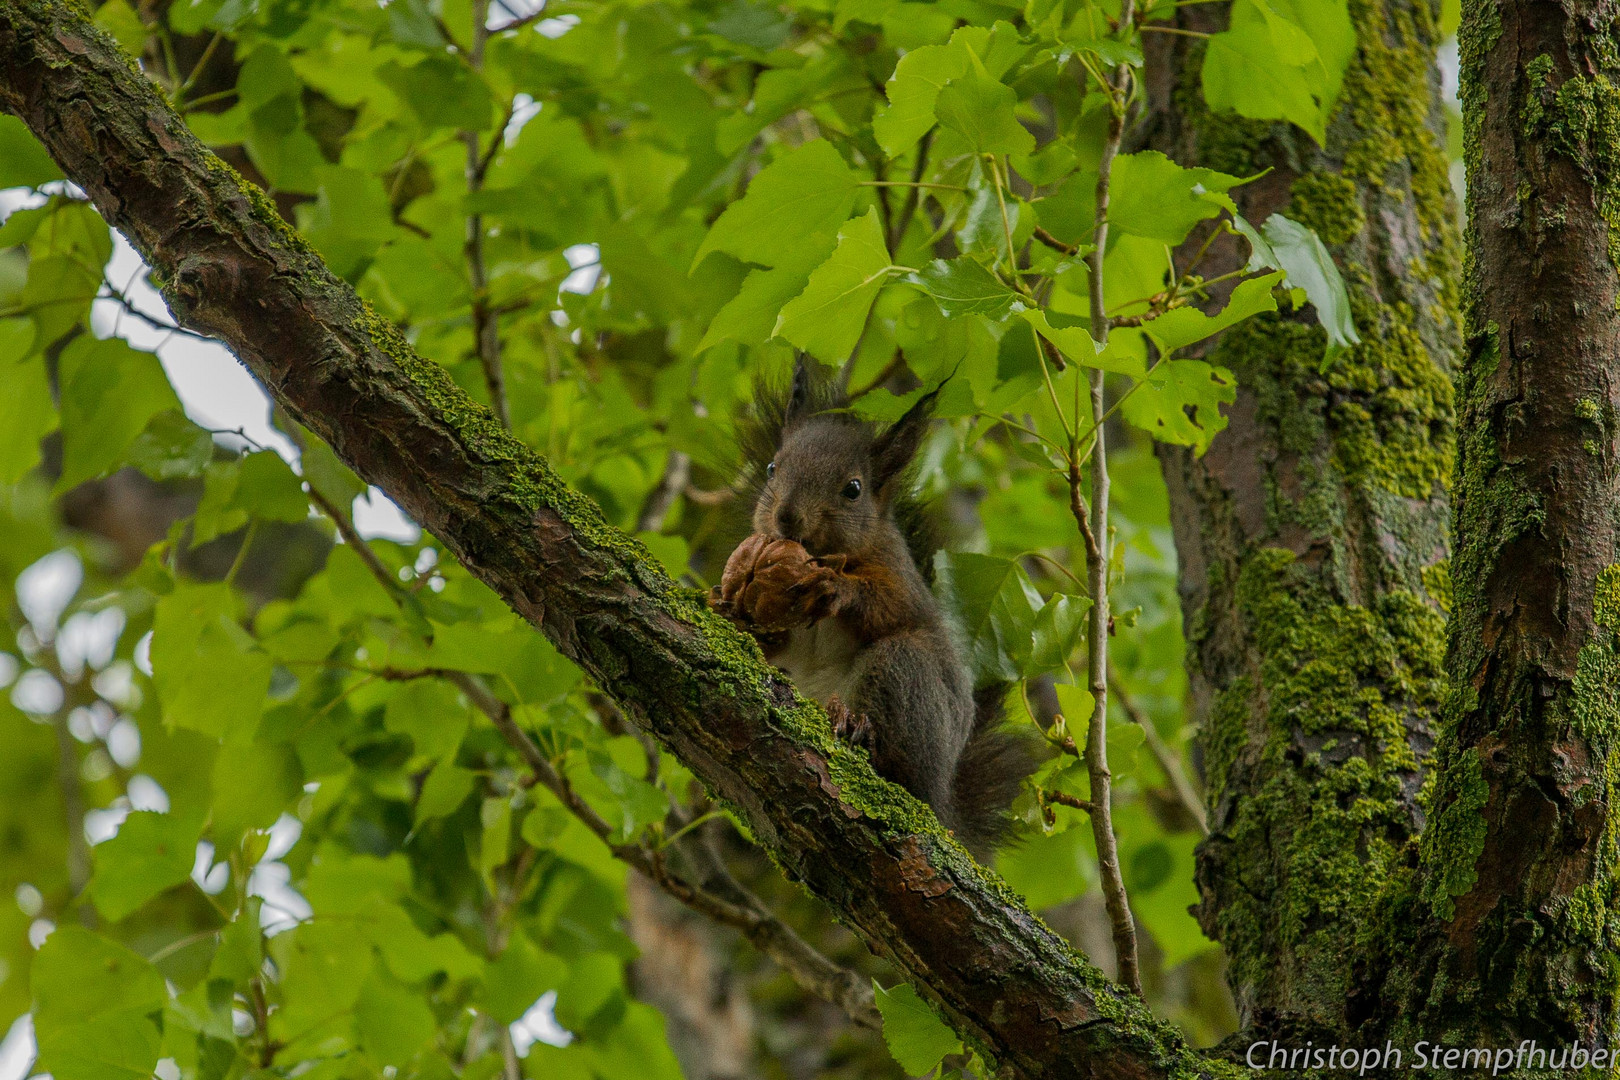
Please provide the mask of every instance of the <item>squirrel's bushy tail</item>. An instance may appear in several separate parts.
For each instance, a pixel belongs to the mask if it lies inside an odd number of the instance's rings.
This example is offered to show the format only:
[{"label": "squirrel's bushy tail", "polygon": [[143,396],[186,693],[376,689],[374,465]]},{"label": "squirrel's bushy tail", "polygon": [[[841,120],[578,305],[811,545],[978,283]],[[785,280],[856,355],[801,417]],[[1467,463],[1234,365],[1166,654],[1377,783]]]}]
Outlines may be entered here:
[{"label": "squirrel's bushy tail", "polygon": [[1010,840],[1017,823],[1009,811],[1024,782],[1040,763],[1040,747],[1036,735],[1005,726],[1003,705],[1009,684],[996,683],[974,692],[975,716],[973,730],[957,764],[953,781],[953,803],[958,825],[957,836],[978,858]]}]

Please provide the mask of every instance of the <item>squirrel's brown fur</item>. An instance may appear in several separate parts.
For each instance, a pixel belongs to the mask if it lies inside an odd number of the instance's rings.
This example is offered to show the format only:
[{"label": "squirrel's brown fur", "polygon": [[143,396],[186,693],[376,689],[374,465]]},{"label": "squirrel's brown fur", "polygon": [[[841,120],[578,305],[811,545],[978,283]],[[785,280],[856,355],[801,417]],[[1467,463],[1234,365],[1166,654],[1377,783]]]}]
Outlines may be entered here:
[{"label": "squirrel's brown fur", "polygon": [[869,748],[876,770],[930,804],[945,826],[980,854],[1006,839],[1013,824],[1007,809],[1036,762],[1033,739],[1002,727],[1002,686],[973,689],[973,678],[925,578],[935,545],[912,493],[911,465],[924,437],[937,389],[886,428],[851,415],[841,397],[801,358],[788,393],[762,388],[756,396],[754,421],[741,432],[742,447],[754,470],[753,532],[729,561],[716,605],[760,639],[770,660],[791,675],[801,691],[827,708],[841,734]]}]

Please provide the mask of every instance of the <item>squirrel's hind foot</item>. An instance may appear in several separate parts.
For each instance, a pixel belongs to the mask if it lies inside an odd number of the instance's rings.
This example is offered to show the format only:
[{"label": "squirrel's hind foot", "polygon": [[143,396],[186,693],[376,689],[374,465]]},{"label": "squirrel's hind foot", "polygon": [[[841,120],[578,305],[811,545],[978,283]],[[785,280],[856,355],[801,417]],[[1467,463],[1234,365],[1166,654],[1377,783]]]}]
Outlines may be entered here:
[{"label": "squirrel's hind foot", "polygon": [[870,753],[875,750],[875,732],[866,714],[854,714],[836,694],[828,699],[826,708],[835,736],[853,746],[863,748]]}]

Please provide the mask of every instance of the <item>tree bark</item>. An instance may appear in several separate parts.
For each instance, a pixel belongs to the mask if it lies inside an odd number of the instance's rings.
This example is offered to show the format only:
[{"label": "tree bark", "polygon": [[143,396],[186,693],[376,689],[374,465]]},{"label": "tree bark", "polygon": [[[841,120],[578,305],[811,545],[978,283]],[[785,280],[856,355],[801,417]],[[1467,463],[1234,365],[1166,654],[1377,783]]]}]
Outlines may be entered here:
[{"label": "tree bark", "polygon": [[1456,490],[1455,593],[1447,662],[1452,691],[1424,855],[1422,903],[1432,921],[1423,966],[1412,973],[1406,1010],[1426,1023],[1462,1027],[1498,1041],[1613,1046],[1620,975],[1616,792],[1620,719],[1620,451],[1616,439],[1620,400],[1620,277],[1616,277],[1620,96],[1610,8],[1516,0],[1474,0],[1465,6],[1461,45],[1471,271],[1465,286],[1469,338],[1458,382],[1463,425]]},{"label": "tree bark", "polygon": [[[1459,345],[1456,293],[1459,252],[1443,142],[1435,15],[1427,0],[1349,0],[1358,41],[1324,148],[1294,128],[1210,114],[1200,92],[1201,38],[1148,34],[1150,90],[1147,142],[1183,162],[1261,178],[1233,192],[1245,217],[1257,226],[1276,211],[1312,226],[1329,246],[1349,286],[1361,345],[1324,362],[1325,336],[1309,313],[1261,316],[1227,332],[1205,356],[1235,372],[1238,390],[1229,425],[1202,458],[1180,448],[1160,447],[1177,541],[1193,713],[1199,722],[1210,835],[1199,850],[1200,922],[1226,949],[1245,1042],[1271,1034],[1305,1043],[1313,1034],[1356,1030],[1378,996],[1356,946],[1390,885],[1416,857],[1411,846],[1424,821],[1418,794],[1435,737],[1440,699],[1449,479],[1455,447],[1451,371]],[[1230,236],[1218,239],[1198,272],[1209,278],[1242,266],[1248,246]],[[1208,34],[1226,28],[1221,6],[1187,6],[1178,11],[1179,27]],[[1199,231],[1177,257],[1183,268],[1208,234]]]},{"label": "tree bark", "polygon": [[332,274],[262,195],[204,147],[116,47],[65,0],[23,0],[0,5],[0,107],[21,117],[69,176],[145,258],[179,323],[223,340],[292,417],[322,437],[362,477],[380,487],[592,678],[739,814],[774,859],[919,987],[951,1024],[990,1057],[1029,1076],[1114,1078],[1200,1075],[1209,1069],[1172,1028],[1107,980],[941,830],[927,808],[872,773],[865,757],[834,741],[823,714],[764,663],[755,645],[707,610],[700,596],[676,587],[639,544],[608,526],[593,503],[564,485],[543,459],[516,440]]}]

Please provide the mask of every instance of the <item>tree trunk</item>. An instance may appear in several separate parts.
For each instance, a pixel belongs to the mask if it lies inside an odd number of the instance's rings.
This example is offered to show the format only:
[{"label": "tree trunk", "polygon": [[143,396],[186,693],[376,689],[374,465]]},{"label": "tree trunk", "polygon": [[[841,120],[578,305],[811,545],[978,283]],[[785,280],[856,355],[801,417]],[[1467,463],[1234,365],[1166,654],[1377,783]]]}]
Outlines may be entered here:
[{"label": "tree trunk", "polygon": [[776,861],[934,1001],[948,1021],[989,1057],[1028,1076],[1113,1078],[1205,1075],[1208,1068],[1173,1029],[1108,980],[945,834],[926,807],[873,773],[865,758],[834,740],[822,710],[804,702],[747,638],[708,611],[701,597],[676,587],[640,544],[608,526],[593,503],[565,486],[544,460],[511,436],[330,272],[263,195],[206,149],[111,41],[64,0],[0,3],[0,107],[21,117],[66,173],[144,257],[179,323],[224,341],[292,417],[324,439],[362,478],[376,484],[558,647],[737,813]]},{"label": "tree trunk", "polygon": [[[1295,128],[1209,114],[1199,90],[1202,39],[1151,34],[1149,142],[1183,162],[1263,178],[1234,192],[1245,217],[1257,226],[1276,211],[1312,226],[1329,246],[1349,286],[1361,345],[1324,362],[1325,336],[1310,315],[1263,316],[1227,332],[1206,356],[1237,374],[1230,424],[1201,459],[1180,448],[1160,447],[1177,540],[1193,714],[1199,724],[1211,834],[1199,850],[1200,922],[1225,947],[1244,1032],[1240,1039],[1355,1029],[1367,1004],[1356,959],[1356,938],[1424,823],[1417,796],[1435,737],[1447,586],[1447,490],[1455,447],[1451,369],[1459,346],[1456,294],[1459,252],[1443,145],[1435,13],[1425,0],[1350,0],[1358,43],[1323,149]],[[1210,278],[1241,266],[1248,247],[1224,236],[1200,271]],[[1225,28],[1225,12],[1206,5],[1180,8],[1179,25],[1207,33]],[[1183,266],[1207,233],[1193,235],[1177,262]]]},{"label": "tree trunk", "polygon": [[1461,42],[1471,272],[1465,286],[1469,333],[1458,385],[1463,427],[1456,490],[1455,604],[1447,656],[1451,691],[1430,828],[1425,836],[1423,901],[1436,925],[1428,938],[1427,965],[1412,978],[1408,1011],[1428,1023],[1474,1031],[1501,1044],[1536,1038],[1542,1045],[1613,1044],[1620,970],[1615,798],[1620,772],[1620,663],[1615,632],[1620,629],[1620,314],[1616,314],[1620,104],[1612,9],[1509,0],[1466,3]]}]

